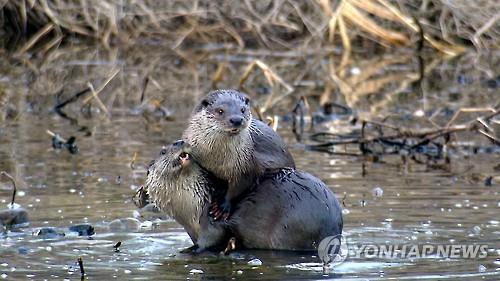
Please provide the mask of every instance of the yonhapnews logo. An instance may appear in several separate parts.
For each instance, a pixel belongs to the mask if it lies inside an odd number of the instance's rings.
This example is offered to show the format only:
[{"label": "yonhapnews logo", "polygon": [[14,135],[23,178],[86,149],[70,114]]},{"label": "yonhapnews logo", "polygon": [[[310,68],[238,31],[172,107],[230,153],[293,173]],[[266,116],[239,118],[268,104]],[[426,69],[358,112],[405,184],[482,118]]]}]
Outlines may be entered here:
[{"label": "yonhapnews logo", "polygon": [[329,236],[322,240],[318,247],[318,256],[324,264],[336,265],[341,263],[348,258],[354,258],[373,259],[377,258],[384,259],[400,258],[403,259],[426,258],[454,258],[452,259],[465,258],[470,259],[485,258],[488,253],[488,245],[484,244],[403,244],[402,245],[396,244],[389,245],[387,244],[380,245],[374,244],[358,245],[353,243],[348,243],[344,236],[338,235],[336,236]]}]

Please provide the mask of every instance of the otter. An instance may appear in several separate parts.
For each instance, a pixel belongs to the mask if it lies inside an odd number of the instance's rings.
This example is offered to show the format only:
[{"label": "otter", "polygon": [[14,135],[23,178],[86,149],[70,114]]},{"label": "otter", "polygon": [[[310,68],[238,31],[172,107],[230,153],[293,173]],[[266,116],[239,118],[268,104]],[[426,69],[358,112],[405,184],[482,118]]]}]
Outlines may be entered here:
[{"label": "otter", "polygon": [[215,210],[215,219],[228,218],[231,210],[231,201],[251,186],[255,180],[269,170],[285,168],[295,168],[295,163],[286,145],[277,133],[271,128],[262,122],[252,118],[249,98],[244,94],[236,90],[216,90],[207,94],[195,108],[193,112],[188,126],[183,135],[183,139],[192,145],[193,154],[202,165],[217,177],[228,182],[226,195],[222,203],[214,202]]},{"label": "otter", "polygon": [[[219,180],[195,164],[191,156],[191,148],[184,141],[179,140],[161,150],[159,157],[151,162],[147,171],[147,178],[144,187],[146,194],[141,187],[134,198],[139,202],[148,201],[182,225],[195,245],[194,250],[201,251],[208,249],[215,249],[225,241],[226,231],[223,226],[210,223],[208,215],[209,203],[218,192],[224,192],[226,183]],[[219,188],[214,189],[215,185]]]},{"label": "otter", "polygon": [[225,185],[201,165],[191,154],[192,149],[188,143],[181,140],[166,147],[149,168],[146,182],[144,186],[151,201],[161,210],[167,213],[183,226],[195,245],[196,252],[224,247],[229,238],[234,237],[242,248],[257,249],[310,251],[315,249],[324,237],[341,234],[343,225],[341,208],[333,192],[321,181],[308,173],[289,168],[284,168],[277,171],[268,172],[259,177],[254,185],[238,197],[231,217],[225,221],[215,221],[209,217],[208,210],[211,201],[218,196],[223,196]]}]

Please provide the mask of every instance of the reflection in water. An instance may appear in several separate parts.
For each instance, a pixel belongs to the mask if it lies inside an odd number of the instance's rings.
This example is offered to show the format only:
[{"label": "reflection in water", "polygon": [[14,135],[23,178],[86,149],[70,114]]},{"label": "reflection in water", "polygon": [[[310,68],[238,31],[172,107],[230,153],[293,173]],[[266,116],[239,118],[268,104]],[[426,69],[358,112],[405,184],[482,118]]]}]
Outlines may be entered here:
[{"label": "reflection in water", "polygon": [[[76,259],[82,256],[89,279],[125,278],[130,279],[213,279],[230,278],[263,280],[324,278],[318,258],[311,254],[252,251],[239,252],[226,257],[210,254],[195,256],[179,254],[178,250],[191,245],[189,238],[179,225],[159,214],[136,211],[130,197],[144,181],[146,166],[163,145],[176,139],[181,135],[194,102],[214,84],[218,87],[235,87],[250,63],[264,54],[269,68],[293,89],[285,87],[262,74],[262,68],[254,70],[245,77],[244,88],[261,108],[259,113],[264,117],[277,115],[281,133],[290,145],[298,166],[319,176],[334,190],[344,206],[345,233],[350,244],[435,244],[486,243],[490,249],[485,259],[450,259],[439,257],[412,259],[350,258],[331,273],[328,278],[401,278],[405,275],[450,278],[498,278],[498,246],[498,181],[498,149],[491,154],[457,153],[450,156],[450,166],[444,169],[429,164],[403,163],[400,156],[387,156],[376,160],[365,157],[332,155],[304,150],[291,131],[291,112],[300,96],[306,96],[304,142],[308,141],[310,135],[319,131],[348,132],[359,129],[347,116],[345,106],[353,109],[360,118],[393,116],[399,123],[414,127],[429,127],[415,112],[421,110],[426,115],[435,115],[433,121],[443,125],[460,107],[492,106],[498,103],[498,54],[478,56],[471,54],[449,60],[425,57],[425,77],[419,82],[419,65],[414,57],[406,54],[355,59],[332,72],[332,64],[339,59],[323,56],[284,54],[177,53],[159,49],[105,50],[90,46],[74,46],[56,50],[43,57],[28,61],[0,60],[0,167],[15,177],[19,191],[16,201],[29,211],[30,227],[3,232],[0,239],[0,276],[8,278],[28,279],[80,277]],[[53,150],[47,129],[67,138],[74,135],[80,152],[73,155],[66,150]],[[68,230],[69,226],[89,222],[96,230],[92,238],[82,237]],[[5,207],[10,201],[10,183],[2,181],[0,185],[0,203]],[[56,112],[53,107],[83,91],[89,92],[63,107],[65,116]],[[38,236],[39,230],[47,227],[65,235]],[[264,263],[258,267],[247,263],[255,257]],[[485,185],[483,180],[492,175],[492,186]],[[90,95],[90,84],[100,101]],[[115,73],[115,77],[107,83],[108,78]],[[119,251],[114,248],[121,241]]]}]

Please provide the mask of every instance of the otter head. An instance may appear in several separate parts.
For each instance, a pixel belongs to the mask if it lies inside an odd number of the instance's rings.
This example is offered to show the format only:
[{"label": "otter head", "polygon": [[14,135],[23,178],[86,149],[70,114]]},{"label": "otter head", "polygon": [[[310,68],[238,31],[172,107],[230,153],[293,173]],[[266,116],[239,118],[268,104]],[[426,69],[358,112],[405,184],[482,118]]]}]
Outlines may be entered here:
[{"label": "otter head", "polygon": [[228,135],[236,135],[248,128],[252,117],[249,103],[251,102],[246,95],[236,90],[216,90],[207,94],[198,105],[195,109],[194,115],[201,113],[205,117],[207,122],[213,123],[212,129],[215,128],[220,133]]},{"label": "otter head", "polygon": [[150,163],[147,173],[147,180],[146,184],[147,186],[156,182],[157,181],[168,183],[173,183],[181,176],[189,176],[190,171],[196,166],[191,156],[191,146],[182,140],[179,140],[163,148],[160,153],[159,157]]}]

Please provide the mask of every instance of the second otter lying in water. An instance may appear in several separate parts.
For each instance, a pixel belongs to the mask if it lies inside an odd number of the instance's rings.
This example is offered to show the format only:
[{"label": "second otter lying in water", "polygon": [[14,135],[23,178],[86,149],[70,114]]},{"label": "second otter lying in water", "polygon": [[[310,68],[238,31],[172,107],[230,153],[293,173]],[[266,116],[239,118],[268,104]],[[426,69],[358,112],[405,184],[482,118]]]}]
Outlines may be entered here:
[{"label": "second otter lying in water", "polygon": [[183,226],[199,250],[215,247],[224,246],[229,236],[234,236],[245,248],[287,250],[314,250],[322,239],[328,236],[341,234],[343,225],[340,205],[332,191],[318,179],[307,173],[290,169],[283,169],[277,173],[263,175],[254,186],[238,200],[231,218],[226,222],[213,222],[208,216],[208,206],[220,188],[221,182],[202,167],[191,156],[191,147],[183,141],[178,141],[165,149],[149,168],[145,187],[152,202]]}]

